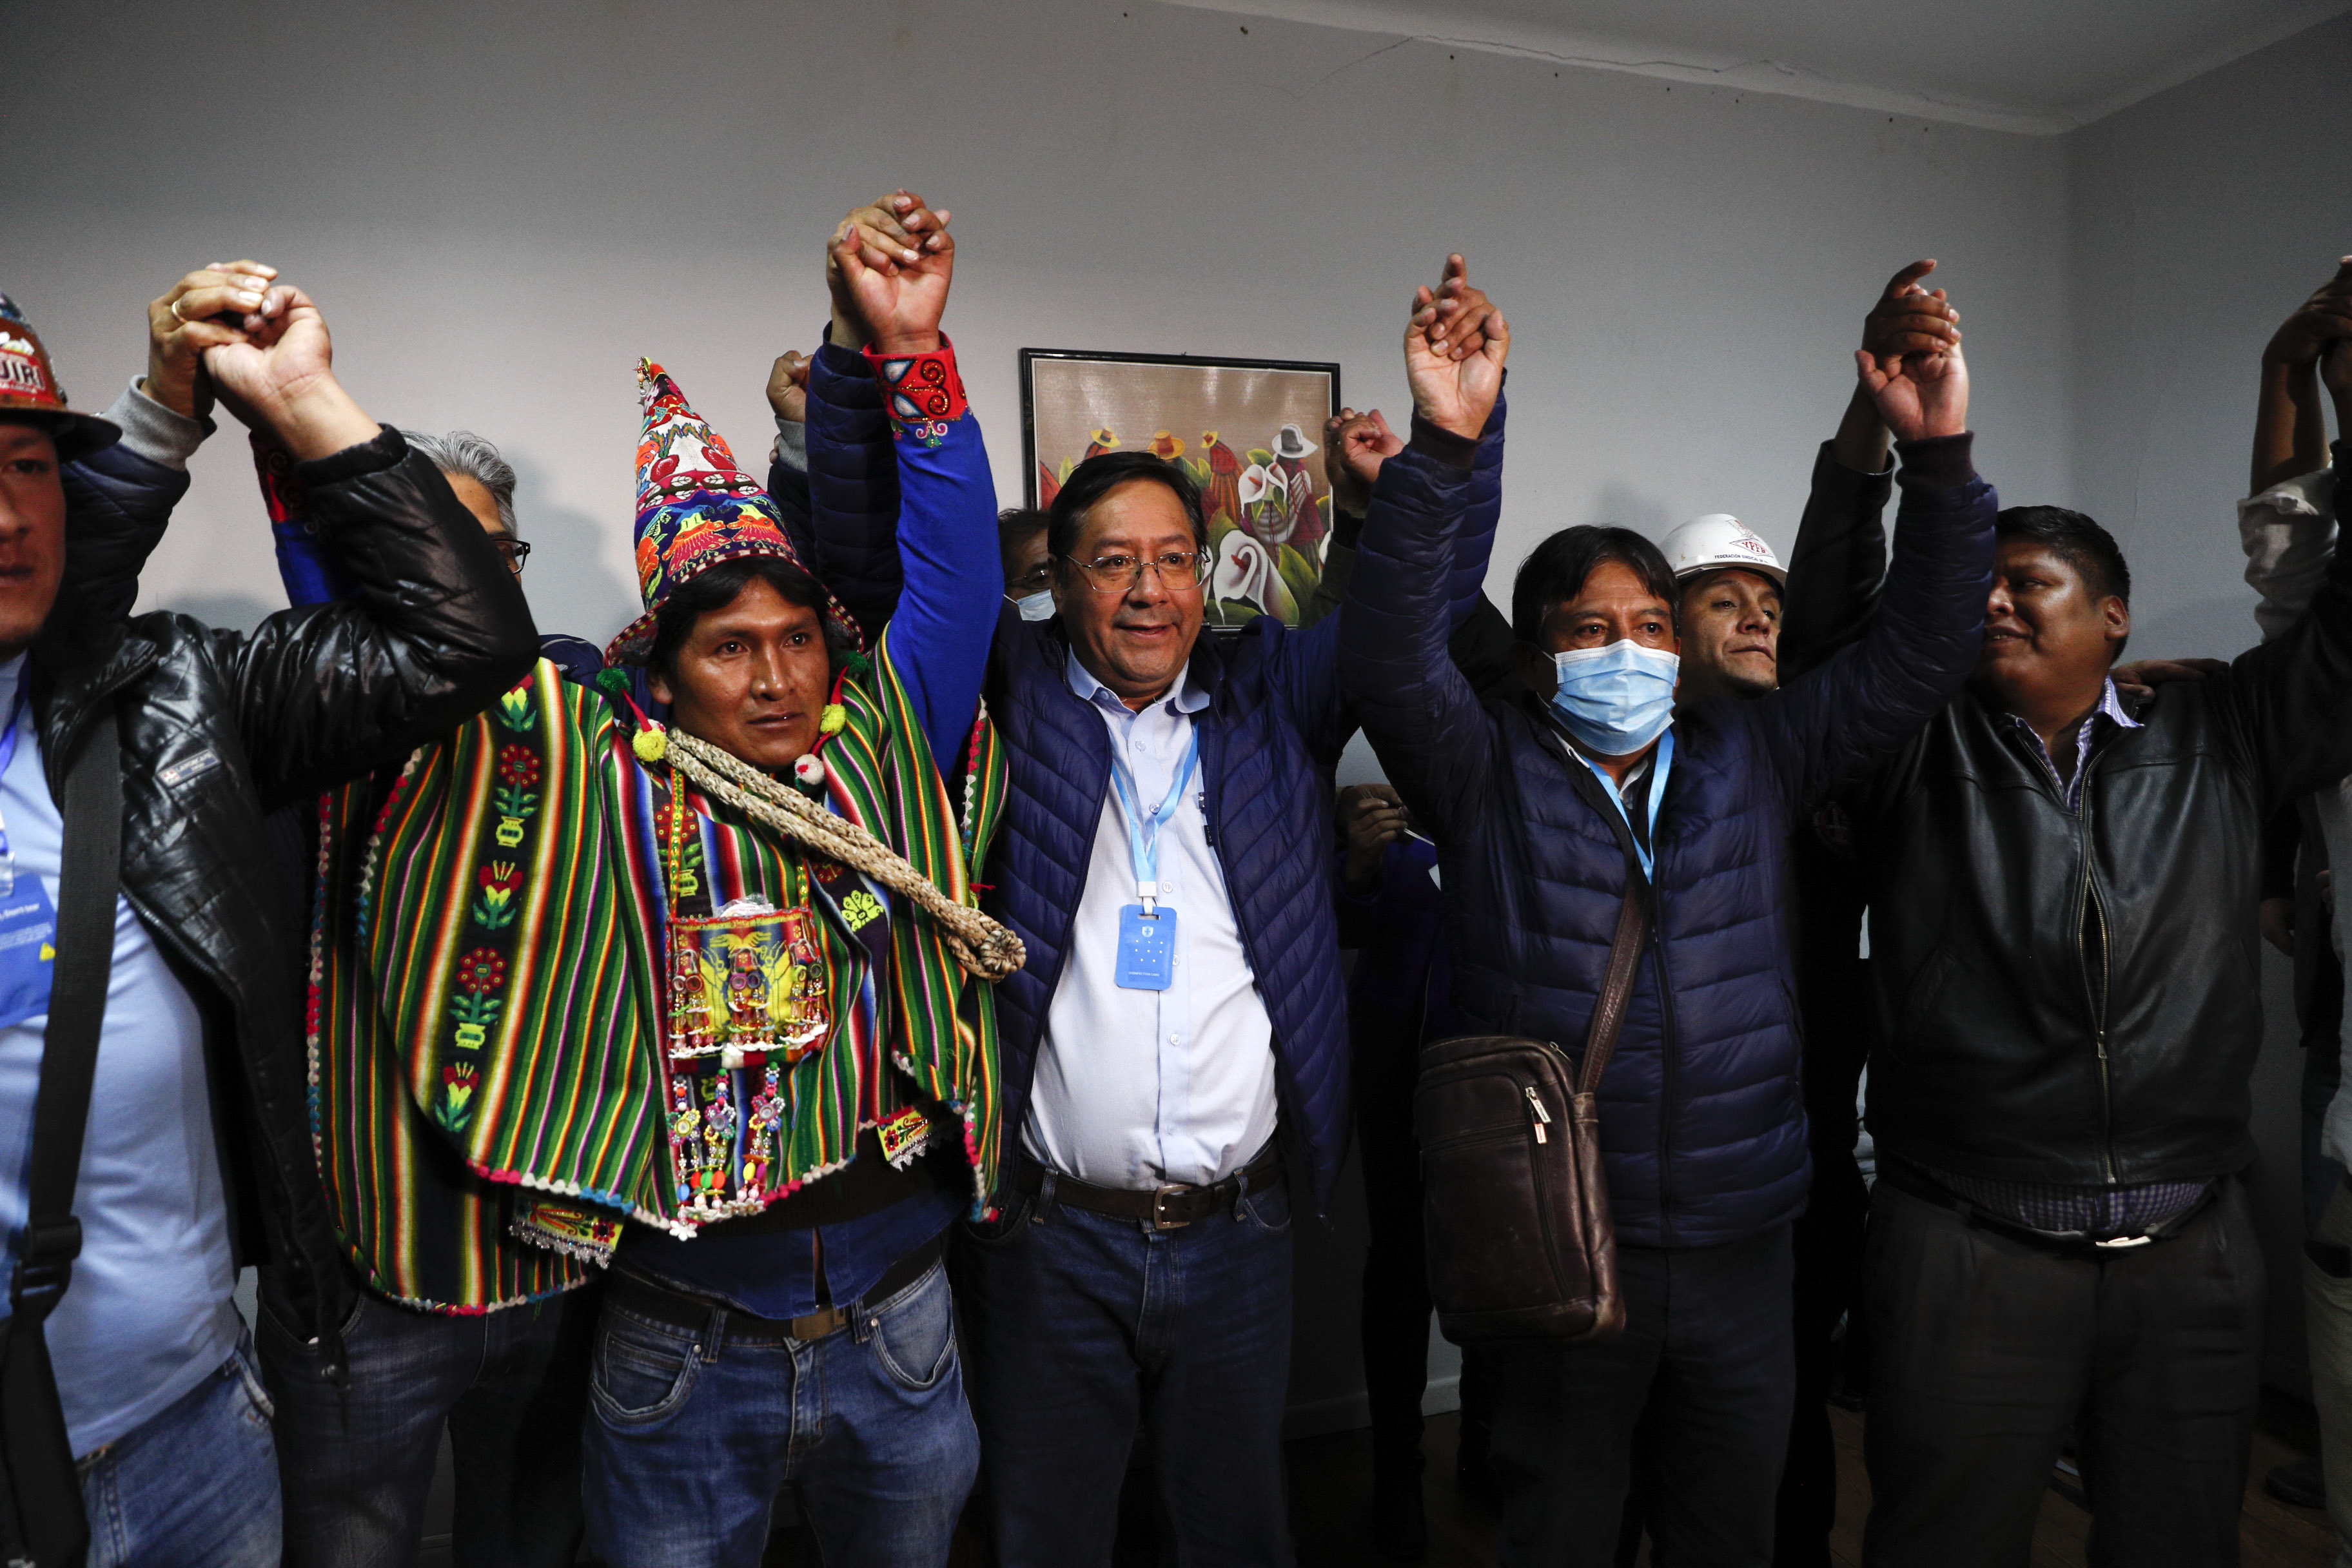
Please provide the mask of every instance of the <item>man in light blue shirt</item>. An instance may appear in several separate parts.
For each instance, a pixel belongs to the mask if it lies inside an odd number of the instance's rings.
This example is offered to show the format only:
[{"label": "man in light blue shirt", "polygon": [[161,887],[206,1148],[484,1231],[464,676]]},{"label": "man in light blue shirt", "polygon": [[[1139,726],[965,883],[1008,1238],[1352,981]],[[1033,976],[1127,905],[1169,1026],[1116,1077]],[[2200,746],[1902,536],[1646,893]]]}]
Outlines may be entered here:
[{"label": "man in light blue shirt", "polygon": [[1210,845],[1194,744],[1194,715],[1208,706],[1209,693],[1183,676],[1167,699],[1135,711],[1086,669],[1074,650],[1066,666],[1070,689],[1097,710],[1137,800],[1156,807],[1173,794],[1177,808],[1156,834],[1156,899],[1178,910],[1171,979],[1165,990],[1115,985],[1120,908],[1138,901],[1128,820],[1118,789],[1107,795],[1072,935],[1070,968],[1055,994],[1037,1061],[1023,1147],[1047,1167],[1105,1188],[1151,1188],[1166,1183],[1208,1185],[1236,1173],[1274,1138],[1277,1106],[1272,1026],[1235,921],[1222,867]]},{"label": "man in light blue shirt", "polygon": [[[276,887],[262,814],[396,756],[496,695],[536,656],[528,612],[502,560],[431,466],[362,412],[335,381],[324,324],[312,302],[256,263],[191,273],[150,307],[150,373],[100,420],[69,409],[24,317],[0,296],[0,1236],[11,1280],[9,1334],[43,1337],[56,1382],[89,1531],[89,1566],[277,1564],[281,1502],[267,1402],[230,1298],[241,1253],[280,1270],[298,1330],[337,1356],[347,1305],[310,1148],[297,997],[299,925]],[[242,637],[170,615],[130,616],[137,568],[177,500],[215,383],[297,459],[290,477],[313,495],[321,539],[359,586],[353,605],[278,616]],[[72,1205],[79,1243],[28,1257],[27,1219],[65,828],[58,794],[108,710],[121,737],[121,851],[109,977]],[[72,1503],[46,1492],[12,1499],[22,1516],[55,1535]],[[33,1276],[21,1261],[63,1276],[45,1319]]]},{"label": "man in light blue shirt", "polygon": [[[1301,632],[1263,616],[1227,640],[1202,635],[1220,550],[1264,545],[1179,467],[1146,453],[1111,452],[1086,460],[1060,484],[1047,526],[1055,615],[1034,622],[1008,605],[1000,618],[985,694],[1011,785],[984,907],[1021,935],[1029,962],[998,987],[1004,1126],[1013,1133],[1001,1220],[976,1237],[959,1281],[999,1561],[1010,1568],[1109,1562],[1120,1479],[1138,1427],[1149,1427],[1179,1560],[1279,1567],[1290,1562],[1280,1448],[1292,1317],[1289,1152],[1302,1197],[1326,1203],[1344,1156],[1350,1099],[1331,874],[1330,771],[1353,725],[1338,680],[1339,614]],[[1382,469],[1376,506],[1446,510],[1501,458],[1500,320],[1474,299],[1456,257],[1439,288],[1416,299],[1419,331],[1462,327],[1461,353],[1407,359],[1418,405],[1444,406]],[[1456,624],[1478,600],[1492,531],[1465,530],[1446,597]]]},{"label": "man in light blue shirt", "polygon": [[[116,895],[112,967],[74,1206],[84,1234],[72,1284],[48,1320],[46,1333],[77,1456],[112,1443],[224,1371],[242,1331],[230,1299],[235,1284],[223,1176],[214,1134],[199,1011],[125,897]],[[13,753],[0,775],[0,817],[18,888],[36,876],[56,909],[63,819],[45,780],[40,739],[19,716]],[[26,1220],[33,1113],[47,1017],[46,1009],[0,1029],[0,1228],[13,1242]],[[28,658],[22,653],[0,665],[0,711],[14,714]]]}]

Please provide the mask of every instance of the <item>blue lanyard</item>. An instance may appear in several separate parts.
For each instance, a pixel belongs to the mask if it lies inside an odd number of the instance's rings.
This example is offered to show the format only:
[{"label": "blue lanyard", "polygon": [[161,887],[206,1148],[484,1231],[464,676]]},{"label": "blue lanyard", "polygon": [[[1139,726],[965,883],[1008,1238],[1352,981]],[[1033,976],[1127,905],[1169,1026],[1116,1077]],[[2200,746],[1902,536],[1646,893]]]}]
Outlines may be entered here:
[{"label": "blue lanyard", "polygon": [[[19,677],[5,734],[0,736],[0,775],[4,777],[16,750],[21,721],[27,708],[29,683],[29,668],[20,668]],[[0,899],[14,893],[16,869],[12,846],[4,820],[0,820]]]},{"label": "blue lanyard", "polygon": [[[1660,736],[1649,789],[1647,811],[1650,846],[1654,846],[1655,826],[1672,766],[1675,744],[1673,731],[1669,729]],[[1632,825],[1617,784],[1606,772],[1579,750],[1575,753],[1601,782],[1607,795],[1627,824],[1643,875],[1654,885],[1654,848],[1644,845],[1643,835],[1632,834]]]},{"label": "blue lanyard", "polygon": [[1159,889],[1157,876],[1157,838],[1160,828],[1175,816],[1198,762],[1199,732],[1197,723],[1192,725],[1186,751],[1171,788],[1157,810],[1147,818],[1141,813],[1135,785],[1124,759],[1115,751],[1112,760],[1114,786],[1127,820],[1138,895],[1147,911],[1154,909]]}]

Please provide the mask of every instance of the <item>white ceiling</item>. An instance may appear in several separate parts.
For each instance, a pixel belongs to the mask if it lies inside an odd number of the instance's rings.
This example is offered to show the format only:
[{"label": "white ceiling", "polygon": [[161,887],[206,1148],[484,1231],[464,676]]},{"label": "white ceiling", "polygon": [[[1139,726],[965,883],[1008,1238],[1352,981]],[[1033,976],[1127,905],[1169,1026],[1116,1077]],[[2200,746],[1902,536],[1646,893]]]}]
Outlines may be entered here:
[{"label": "white ceiling", "polygon": [[1892,0],[1171,0],[1192,7],[1319,24],[1374,34],[1854,105],[1895,113],[2030,133],[2068,131],[2349,9],[2352,0],[1974,0],[1974,4],[1903,5]]}]

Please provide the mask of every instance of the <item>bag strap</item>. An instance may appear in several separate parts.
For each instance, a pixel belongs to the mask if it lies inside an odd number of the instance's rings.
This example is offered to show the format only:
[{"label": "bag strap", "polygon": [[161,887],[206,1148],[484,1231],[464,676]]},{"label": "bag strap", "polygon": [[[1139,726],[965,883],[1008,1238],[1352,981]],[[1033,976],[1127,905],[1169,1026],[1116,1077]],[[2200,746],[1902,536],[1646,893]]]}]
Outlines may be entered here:
[{"label": "bag strap", "polygon": [[16,1322],[37,1327],[63,1296],[81,1246],[81,1226],[71,1212],[91,1094],[111,964],[115,905],[120,880],[122,797],[117,715],[110,700],[99,708],[65,777],[58,935],[29,1163],[28,1218],[9,1291]]},{"label": "bag strap", "polygon": [[1619,1037],[1646,934],[1646,910],[1643,882],[1629,869],[1627,890],[1612,942],[1607,971],[1590,1023],[1577,1088],[1580,1094],[1594,1094]]}]

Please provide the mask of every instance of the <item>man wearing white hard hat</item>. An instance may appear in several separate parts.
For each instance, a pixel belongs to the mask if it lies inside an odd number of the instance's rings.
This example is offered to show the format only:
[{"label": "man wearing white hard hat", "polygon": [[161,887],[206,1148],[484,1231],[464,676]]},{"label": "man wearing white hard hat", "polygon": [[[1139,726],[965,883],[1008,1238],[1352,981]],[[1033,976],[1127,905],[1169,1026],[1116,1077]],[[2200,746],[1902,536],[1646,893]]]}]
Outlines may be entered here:
[{"label": "man wearing white hard hat", "polygon": [[1694,519],[1671,531],[1661,544],[1680,592],[1678,616],[1683,647],[1678,700],[1685,704],[1717,696],[1757,696],[1778,689],[1777,647],[1786,574],[1771,547],[1733,515],[1712,512]]}]

